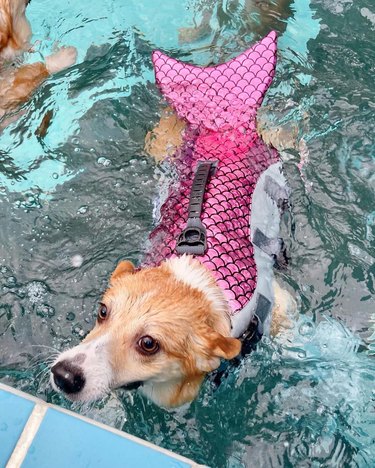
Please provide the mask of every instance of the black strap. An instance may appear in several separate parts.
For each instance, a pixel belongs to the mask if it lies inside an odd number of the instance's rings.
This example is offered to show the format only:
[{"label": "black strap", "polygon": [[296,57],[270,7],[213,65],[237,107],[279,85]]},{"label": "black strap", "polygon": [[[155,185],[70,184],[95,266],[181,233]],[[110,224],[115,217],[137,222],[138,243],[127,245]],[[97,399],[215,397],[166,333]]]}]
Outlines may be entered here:
[{"label": "black strap", "polygon": [[238,356],[229,361],[223,360],[220,365],[219,368],[212,372],[209,377],[208,377],[215,387],[219,387],[222,381],[229,373],[234,368],[239,366],[245,356],[246,356],[256,349],[257,345],[262,338],[264,331],[264,325],[271,308],[271,302],[266,297],[258,293],[256,309],[249,323],[246,331],[239,337],[238,337],[241,342],[241,351]]},{"label": "black strap", "polygon": [[200,218],[202,211],[205,189],[209,178],[213,173],[217,165],[217,161],[198,161],[196,170],[190,194],[188,213],[188,217],[186,226],[177,239],[176,248],[176,253],[181,254],[204,255],[207,249],[206,229],[203,224]]}]

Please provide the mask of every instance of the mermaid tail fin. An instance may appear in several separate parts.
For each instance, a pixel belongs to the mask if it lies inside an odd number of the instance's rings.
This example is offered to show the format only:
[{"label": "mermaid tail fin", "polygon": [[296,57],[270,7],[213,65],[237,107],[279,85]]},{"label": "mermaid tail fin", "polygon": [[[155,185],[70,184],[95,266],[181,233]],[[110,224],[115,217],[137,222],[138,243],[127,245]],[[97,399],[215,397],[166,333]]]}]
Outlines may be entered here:
[{"label": "mermaid tail fin", "polygon": [[214,131],[238,128],[255,129],[256,111],[261,104],[264,96],[273,79],[276,62],[276,33],[272,31],[258,43],[237,57],[226,63],[213,67],[198,67],[171,58],[159,51],[154,51],[152,57],[155,70],[156,82],[164,96],[180,117],[186,120],[195,127],[201,126]]}]

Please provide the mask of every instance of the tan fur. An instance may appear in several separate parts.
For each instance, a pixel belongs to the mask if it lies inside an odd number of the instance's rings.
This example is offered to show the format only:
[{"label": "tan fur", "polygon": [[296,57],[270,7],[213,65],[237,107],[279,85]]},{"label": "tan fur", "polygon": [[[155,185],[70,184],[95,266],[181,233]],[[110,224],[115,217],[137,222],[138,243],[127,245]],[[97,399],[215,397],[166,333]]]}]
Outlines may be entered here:
[{"label": "tan fur", "polygon": [[162,161],[166,156],[172,156],[177,148],[181,146],[182,142],[183,134],[186,125],[185,122],[179,119],[174,111],[169,108],[162,112],[161,118],[157,126],[151,131],[147,133],[145,140],[145,151],[150,155],[158,162]]},{"label": "tan fur", "polygon": [[296,318],[297,310],[297,305],[293,297],[286,289],[282,288],[275,279],[273,283],[274,295],[274,304],[272,312],[272,320],[270,329],[270,333],[273,337],[282,333],[286,330],[292,328],[293,324],[292,320]]},{"label": "tan fur", "polygon": [[27,100],[32,93],[49,75],[44,64],[40,62],[23,66],[15,70],[12,74],[7,76],[9,80],[8,86],[3,82],[0,86],[0,107],[3,112],[8,112],[16,108],[25,101]]},{"label": "tan fur", "polygon": [[[75,62],[76,56],[76,50],[71,47],[61,49],[57,52],[46,58],[46,63],[39,62],[29,65],[24,65],[17,67],[12,66],[12,62],[20,55],[24,52],[30,49],[31,28],[25,14],[26,4],[26,0],[0,0],[0,118],[6,114],[17,109],[23,102],[27,101],[35,90],[50,74],[70,66]],[[2,128],[15,119],[4,119],[1,126]]]},{"label": "tan fur", "polygon": [[7,59],[11,59],[15,56],[29,47],[29,42],[31,35],[31,29],[25,15],[26,4],[26,0],[0,0],[0,58]]},{"label": "tan fur", "polygon": [[[230,323],[227,316],[216,314],[212,304],[203,292],[189,286],[176,278],[165,261],[162,266],[134,271],[129,262],[121,262],[111,277],[111,285],[104,295],[102,301],[106,305],[109,312],[108,320],[98,323],[84,341],[86,344],[103,336],[110,337],[107,350],[113,377],[112,387],[140,380],[145,382],[144,392],[159,405],[170,407],[180,405],[196,397],[205,374],[220,366],[220,358],[230,359],[239,354],[241,347],[239,340],[230,337]],[[161,349],[151,356],[141,354],[137,347],[138,340],[146,335],[158,340]],[[204,274],[211,275],[197,260],[191,260],[192,267],[205,269]]]}]

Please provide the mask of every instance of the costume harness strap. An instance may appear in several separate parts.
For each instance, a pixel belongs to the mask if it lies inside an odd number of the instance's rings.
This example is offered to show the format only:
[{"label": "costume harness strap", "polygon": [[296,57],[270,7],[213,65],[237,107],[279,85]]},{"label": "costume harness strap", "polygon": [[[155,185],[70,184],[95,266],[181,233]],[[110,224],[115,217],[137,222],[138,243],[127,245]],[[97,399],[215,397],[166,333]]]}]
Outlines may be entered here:
[{"label": "costume harness strap", "polygon": [[189,203],[187,224],[185,228],[179,236],[176,245],[176,252],[179,254],[205,255],[207,248],[207,237],[206,229],[200,218],[202,212],[205,189],[209,178],[218,162],[216,161],[199,161],[197,167],[191,189]]}]

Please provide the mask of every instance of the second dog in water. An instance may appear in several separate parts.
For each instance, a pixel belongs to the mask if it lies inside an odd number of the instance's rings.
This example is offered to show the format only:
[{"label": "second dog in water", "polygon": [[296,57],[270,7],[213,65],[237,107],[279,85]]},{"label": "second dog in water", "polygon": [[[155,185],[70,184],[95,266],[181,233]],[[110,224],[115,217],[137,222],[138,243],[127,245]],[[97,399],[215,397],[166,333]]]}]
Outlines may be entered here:
[{"label": "second dog in water", "polygon": [[15,111],[27,100],[42,82],[52,74],[69,67],[75,63],[77,55],[75,47],[65,47],[46,57],[45,62],[38,62],[31,64],[22,64],[22,53],[30,50],[31,28],[26,16],[26,10],[29,0],[0,0],[0,118],[5,117],[0,124],[3,128],[15,119],[13,118],[6,119],[5,115]]}]

